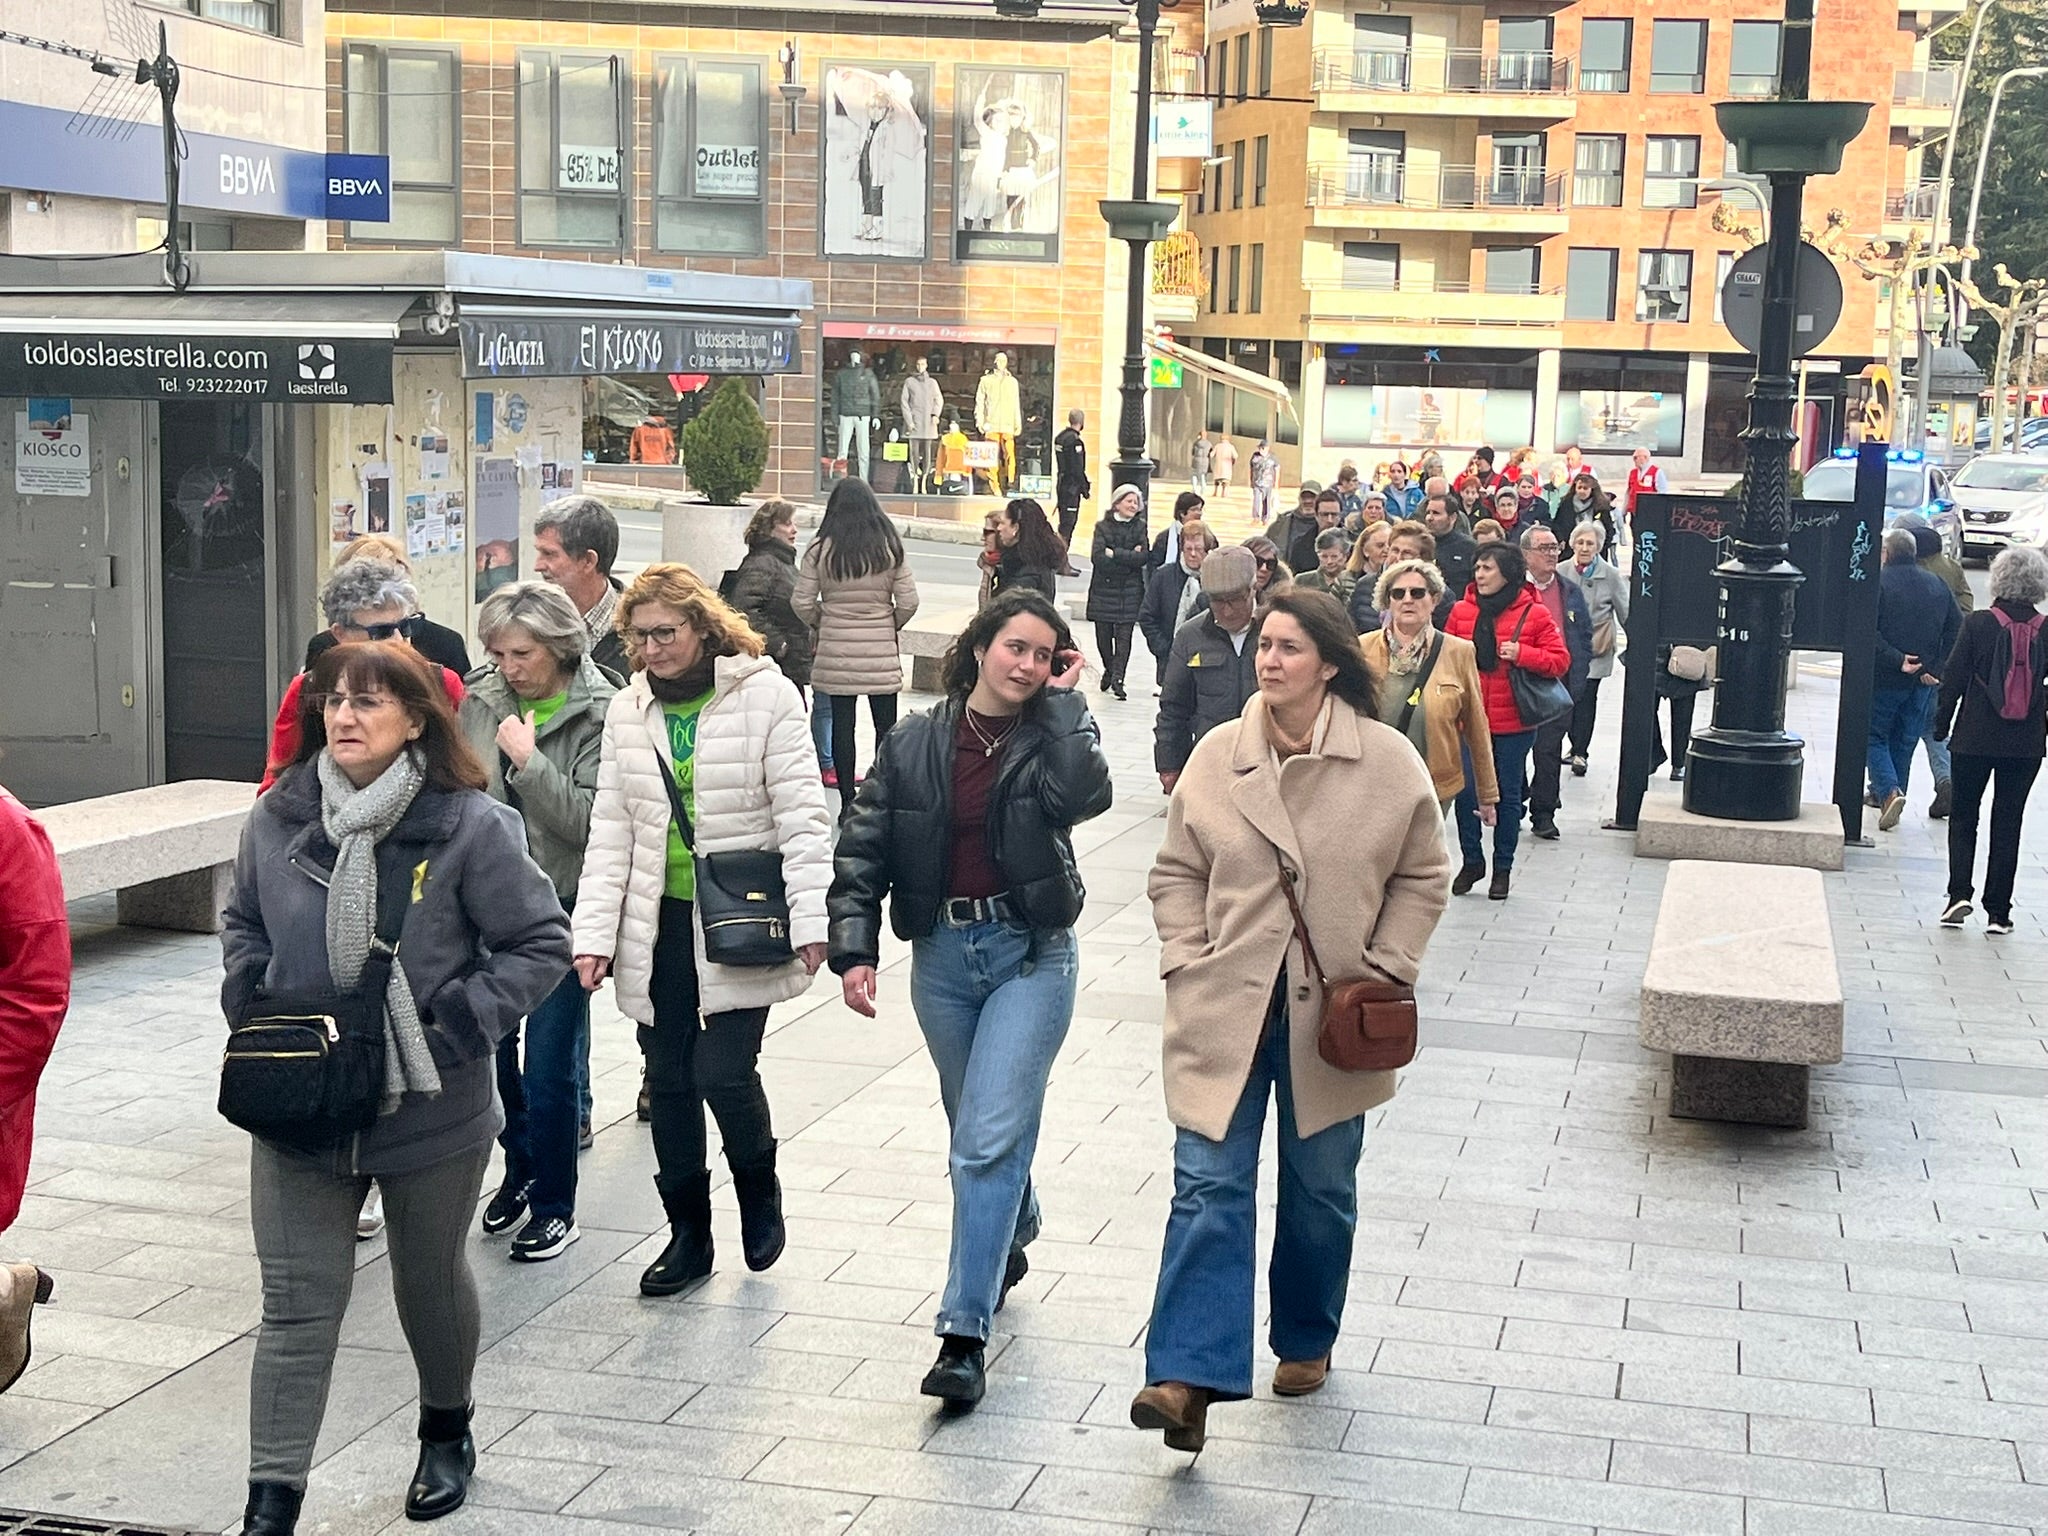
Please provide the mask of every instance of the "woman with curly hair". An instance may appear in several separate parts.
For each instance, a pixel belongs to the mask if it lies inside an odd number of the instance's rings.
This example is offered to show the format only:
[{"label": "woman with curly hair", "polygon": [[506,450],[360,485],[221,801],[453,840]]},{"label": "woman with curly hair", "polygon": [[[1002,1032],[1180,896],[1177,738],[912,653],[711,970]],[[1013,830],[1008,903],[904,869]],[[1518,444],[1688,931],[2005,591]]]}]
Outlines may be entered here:
[{"label": "woman with curly hair", "polygon": [[1030,498],[1011,499],[1001,514],[996,530],[998,547],[992,565],[996,593],[1019,586],[1039,591],[1050,600],[1056,597],[1056,577],[1066,569],[1069,551],[1038,501]]}]

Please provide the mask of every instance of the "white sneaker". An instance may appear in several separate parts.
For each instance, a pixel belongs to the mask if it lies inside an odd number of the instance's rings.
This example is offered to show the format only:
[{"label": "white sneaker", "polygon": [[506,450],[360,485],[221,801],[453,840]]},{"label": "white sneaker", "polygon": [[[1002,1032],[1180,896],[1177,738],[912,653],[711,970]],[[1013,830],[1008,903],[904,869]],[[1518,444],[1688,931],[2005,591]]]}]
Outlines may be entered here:
[{"label": "white sneaker", "polygon": [[358,1241],[370,1241],[384,1232],[385,1222],[380,1188],[373,1183],[359,1214],[356,1229]]}]

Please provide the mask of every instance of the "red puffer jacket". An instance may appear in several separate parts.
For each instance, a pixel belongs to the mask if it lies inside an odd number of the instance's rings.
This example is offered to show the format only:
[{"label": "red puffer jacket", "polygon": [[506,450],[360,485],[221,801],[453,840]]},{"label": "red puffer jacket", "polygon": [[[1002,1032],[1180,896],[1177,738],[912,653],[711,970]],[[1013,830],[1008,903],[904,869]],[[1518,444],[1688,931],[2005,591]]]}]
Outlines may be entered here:
[{"label": "red puffer jacket", "polygon": [[72,961],[63,892],[53,849],[41,825],[5,790],[0,788],[0,1231],[6,1230],[18,1213],[30,1166],[36,1089],[68,1007]]},{"label": "red puffer jacket", "polygon": [[[1526,585],[1495,623],[1495,634],[1499,643],[1514,638],[1520,624],[1518,665],[1541,676],[1563,678],[1570,670],[1570,656],[1565,639],[1533,590]],[[1508,663],[1480,673],[1481,689],[1491,731],[1497,736],[1526,730],[1514,699]],[[1468,587],[1466,595],[1455,604],[1445,626],[1447,633],[1471,640],[1478,616],[1476,587]]]}]

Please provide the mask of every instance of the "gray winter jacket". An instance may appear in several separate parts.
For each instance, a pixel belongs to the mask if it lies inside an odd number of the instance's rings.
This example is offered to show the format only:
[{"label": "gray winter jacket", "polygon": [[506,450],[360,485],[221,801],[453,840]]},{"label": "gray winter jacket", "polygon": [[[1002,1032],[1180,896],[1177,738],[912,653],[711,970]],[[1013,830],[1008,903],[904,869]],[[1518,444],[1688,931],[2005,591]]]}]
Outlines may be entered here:
[{"label": "gray winter jacket", "polygon": [[499,724],[516,712],[520,700],[494,664],[478,669],[465,680],[467,691],[459,713],[464,734],[488,772],[491,798],[514,805],[524,823],[527,851],[550,879],[565,906],[574,902],[588,838],[605,712],[616,687],[587,655],[569,683],[567,701],[536,733],[536,750],[524,769],[514,769],[495,741]]},{"label": "gray winter jacket", "polygon": [[[503,1128],[495,1087],[494,1056],[498,1041],[561,982],[571,963],[568,920],[548,878],[528,855],[517,815],[480,792],[422,789],[397,827],[377,847],[379,893],[397,881],[413,891],[399,943],[399,961],[413,992],[443,1086],[437,1097],[406,1094],[398,1109],[330,1151],[282,1154],[328,1164],[338,1173],[393,1175],[412,1172],[482,1148]],[[305,764],[291,769],[258,801],[245,826],[235,866],[234,893],[223,916],[223,1010],[229,1019],[241,1017],[259,987],[275,992],[309,992],[332,986],[325,939],[327,883],[337,852],[322,829],[318,774]]]},{"label": "gray winter jacket", "polygon": [[1165,667],[1155,728],[1155,768],[1162,773],[1178,773],[1185,765],[1197,741],[1215,726],[1239,717],[1247,700],[1256,692],[1257,623],[1247,631],[1241,652],[1208,611],[1191,616],[1176,631]]},{"label": "gray winter jacket", "polygon": [[918,440],[936,440],[940,435],[940,425],[944,407],[943,393],[938,382],[927,373],[922,375],[912,372],[904,380],[900,393],[901,412],[905,436]]}]

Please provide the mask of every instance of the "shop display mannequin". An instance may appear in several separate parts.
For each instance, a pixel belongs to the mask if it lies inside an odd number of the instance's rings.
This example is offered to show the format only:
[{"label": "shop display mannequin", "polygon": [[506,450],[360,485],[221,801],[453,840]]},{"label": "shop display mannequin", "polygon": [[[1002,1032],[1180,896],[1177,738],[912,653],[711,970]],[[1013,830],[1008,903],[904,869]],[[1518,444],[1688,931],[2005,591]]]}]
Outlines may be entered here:
[{"label": "shop display mannequin", "polygon": [[862,479],[872,479],[870,446],[873,432],[880,414],[881,396],[878,380],[858,351],[849,352],[848,361],[833,376],[833,404],[838,423],[838,459],[847,466],[846,474],[853,474],[848,449],[857,432],[859,440],[859,473]]},{"label": "shop display mannequin", "polygon": [[1016,480],[1015,438],[1021,433],[1022,421],[1018,381],[1010,371],[1006,354],[998,351],[994,356],[992,369],[982,377],[976,392],[975,415],[977,430],[998,445],[997,490],[1005,495]]},{"label": "shop display mannequin", "polygon": [[929,490],[944,404],[943,394],[936,380],[931,377],[926,359],[919,356],[901,388],[900,405],[904,433],[909,441],[911,471],[913,490],[921,493]]}]

